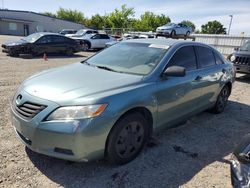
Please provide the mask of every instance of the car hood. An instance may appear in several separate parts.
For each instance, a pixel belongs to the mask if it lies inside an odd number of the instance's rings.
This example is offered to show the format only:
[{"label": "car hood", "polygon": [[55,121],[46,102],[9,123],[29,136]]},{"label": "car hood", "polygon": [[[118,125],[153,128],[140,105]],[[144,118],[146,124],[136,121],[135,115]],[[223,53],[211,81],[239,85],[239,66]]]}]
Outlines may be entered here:
[{"label": "car hood", "polygon": [[29,43],[28,42],[24,40],[19,40],[15,41],[12,41],[4,43],[4,45],[9,46],[14,46],[21,45]]},{"label": "car hood", "polygon": [[235,51],[233,54],[237,56],[250,56],[250,51],[242,51],[238,50],[240,51]]},{"label": "car hood", "polygon": [[80,63],[73,64],[45,71],[31,77],[24,82],[22,88],[28,93],[34,96],[44,99],[49,100],[60,103],[61,102],[65,102],[70,100],[101,93],[130,86],[139,82],[142,80],[143,76],[126,74],[113,72],[101,69],[95,67]]},{"label": "car hood", "polygon": [[175,27],[172,26],[162,26],[160,27],[156,28],[158,29],[171,29]]}]

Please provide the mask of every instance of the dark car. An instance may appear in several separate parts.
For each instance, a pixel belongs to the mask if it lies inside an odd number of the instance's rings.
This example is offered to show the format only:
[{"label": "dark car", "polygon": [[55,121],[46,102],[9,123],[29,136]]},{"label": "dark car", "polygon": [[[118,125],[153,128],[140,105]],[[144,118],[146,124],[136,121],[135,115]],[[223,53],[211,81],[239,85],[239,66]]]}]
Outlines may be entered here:
[{"label": "dark car", "polygon": [[235,49],[235,51],[231,54],[228,56],[228,60],[229,60],[233,63],[235,67],[237,72],[241,73],[245,73],[250,74],[250,41],[246,41],[246,43],[240,47]]},{"label": "dark car", "polygon": [[233,159],[231,165],[231,181],[234,188],[249,188],[250,186],[250,134],[248,134],[248,135],[244,137],[239,145],[238,145],[233,153]]},{"label": "dark car", "polygon": [[77,30],[71,29],[64,29],[62,30],[58,33],[64,35],[69,34],[74,34],[78,31]]},{"label": "dark car", "polygon": [[16,57],[20,55],[18,54],[30,54],[34,56],[46,53],[48,54],[53,53],[62,53],[68,55],[72,55],[77,52],[81,51],[82,46],[81,46],[80,42],[73,39],[71,39],[62,35],[54,33],[46,33],[42,32],[44,33],[35,33],[28,36],[19,40],[19,41],[10,42],[3,44],[2,45],[3,50],[2,51],[10,55],[10,56],[14,56]]}]

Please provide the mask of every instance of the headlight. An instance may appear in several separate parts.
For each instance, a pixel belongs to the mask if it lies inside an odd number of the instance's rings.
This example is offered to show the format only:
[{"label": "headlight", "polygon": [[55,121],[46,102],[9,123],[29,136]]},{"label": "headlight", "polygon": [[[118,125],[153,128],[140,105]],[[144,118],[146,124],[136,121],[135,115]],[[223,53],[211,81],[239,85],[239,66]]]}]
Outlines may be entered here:
[{"label": "headlight", "polygon": [[236,60],[236,58],[233,54],[230,58],[230,62],[231,60],[232,62]]},{"label": "headlight", "polygon": [[55,120],[68,120],[79,119],[92,118],[101,115],[107,106],[107,104],[99,104],[101,105],[97,105],[79,106],[73,106],[61,107],[52,112],[46,120],[48,121]]}]

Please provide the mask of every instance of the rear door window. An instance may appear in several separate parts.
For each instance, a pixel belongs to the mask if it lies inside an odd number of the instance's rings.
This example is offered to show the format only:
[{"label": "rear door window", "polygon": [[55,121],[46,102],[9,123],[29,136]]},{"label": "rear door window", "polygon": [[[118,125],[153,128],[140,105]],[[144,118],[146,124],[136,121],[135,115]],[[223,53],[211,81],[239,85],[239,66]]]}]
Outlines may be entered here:
[{"label": "rear door window", "polygon": [[109,36],[107,35],[101,34],[100,37],[101,35],[101,39],[109,39]]},{"label": "rear door window", "polygon": [[66,42],[65,38],[60,36],[52,36],[53,42],[58,43],[62,43]]},{"label": "rear door window", "polygon": [[196,49],[199,62],[200,67],[203,68],[215,65],[215,59],[213,53],[213,51],[209,48],[201,46],[196,46]]},{"label": "rear door window", "polygon": [[197,69],[196,57],[195,54],[193,46],[187,46],[180,48],[173,56],[169,62],[168,64],[168,68],[170,66],[181,66],[187,69],[185,70],[188,71],[189,71]]}]

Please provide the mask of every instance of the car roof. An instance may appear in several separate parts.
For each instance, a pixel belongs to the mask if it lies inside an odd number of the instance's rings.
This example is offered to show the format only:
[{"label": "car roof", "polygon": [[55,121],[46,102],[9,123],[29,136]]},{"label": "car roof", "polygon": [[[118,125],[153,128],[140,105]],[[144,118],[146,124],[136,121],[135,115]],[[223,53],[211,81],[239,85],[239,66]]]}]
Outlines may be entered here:
[{"label": "car roof", "polygon": [[174,39],[155,39],[157,38],[153,39],[152,38],[150,39],[136,39],[126,40],[126,42],[142,43],[156,44],[161,45],[166,45],[170,46],[174,45],[178,43],[184,43],[182,42],[186,43],[191,41],[185,41]]},{"label": "car roof", "polygon": [[141,43],[153,44],[162,45],[172,46],[185,44],[192,45],[200,45],[214,48],[212,46],[202,43],[198,42],[185,40],[171,39],[163,39],[155,38],[151,38],[149,39],[133,39],[122,41],[123,42]]},{"label": "car roof", "polygon": [[65,36],[60,34],[60,33],[46,32],[37,32],[43,36],[48,35],[52,35]]}]

